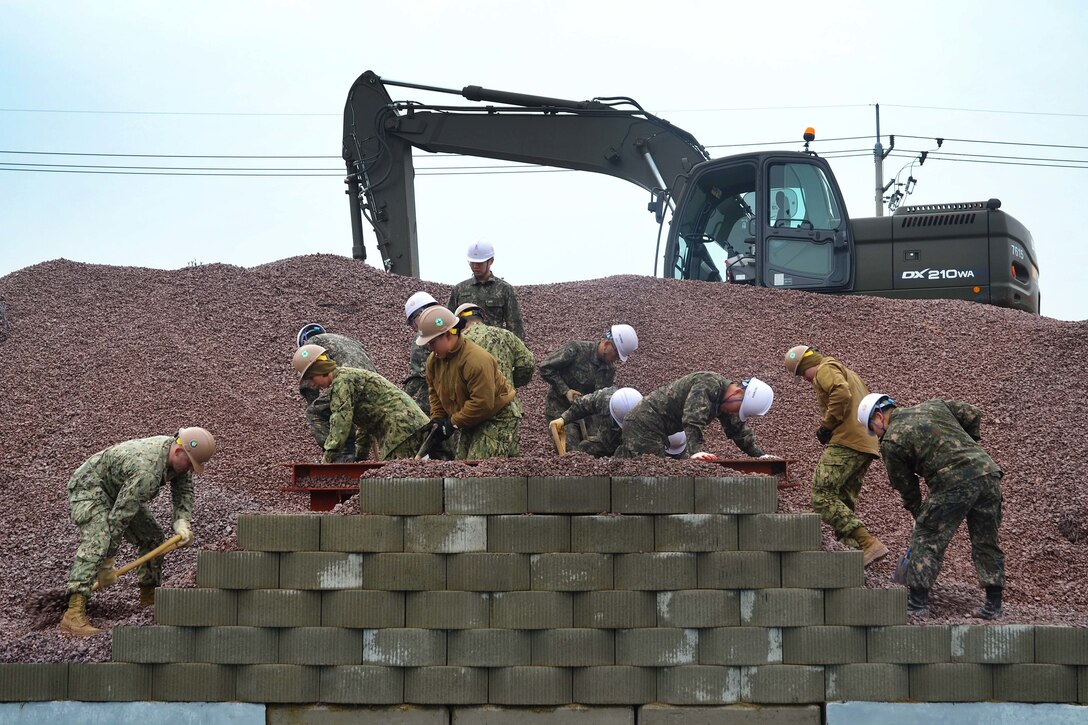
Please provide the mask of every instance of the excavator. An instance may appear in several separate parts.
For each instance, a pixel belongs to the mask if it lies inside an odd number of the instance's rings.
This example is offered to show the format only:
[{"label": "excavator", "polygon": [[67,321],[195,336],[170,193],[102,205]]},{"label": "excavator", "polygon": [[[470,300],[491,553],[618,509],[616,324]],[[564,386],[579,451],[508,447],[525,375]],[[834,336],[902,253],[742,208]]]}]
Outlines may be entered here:
[{"label": "excavator", "polygon": [[[576,101],[468,86],[460,90],[389,80],[367,70],[352,85],[345,105],[343,143],[355,259],[364,259],[363,218],[372,226],[385,270],[407,276],[419,276],[412,149],[488,158],[612,175],[649,191],[649,205],[665,241],[663,274],[668,277],[779,288],[904,298],[961,299],[1039,313],[1038,263],[1029,230],[1001,208],[999,200],[899,207],[890,217],[851,219],[829,162],[807,148],[816,135],[808,128],[803,151],[763,151],[713,158],[692,134],[648,112],[628,96]],[[390,86],[458,96],[476,105],[438,105],[392,100]]]}]

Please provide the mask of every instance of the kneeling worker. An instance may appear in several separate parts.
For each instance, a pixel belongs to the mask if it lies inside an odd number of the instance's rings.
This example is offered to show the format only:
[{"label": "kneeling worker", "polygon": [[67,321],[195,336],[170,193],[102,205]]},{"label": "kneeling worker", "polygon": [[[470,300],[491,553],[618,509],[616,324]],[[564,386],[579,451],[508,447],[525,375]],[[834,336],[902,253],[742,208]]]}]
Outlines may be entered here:
[{"label": "kneeling worker", "polygon": [[590,425],[596,434],[579,442],[576,449],[595,457],[613,456],[622,439],[623,422],[630,411],[642,401],[642,395],[637,389],[628,387],[623,388],[607,387],[577,398],[560,417],[551,421],[550,427],[561,455],[566,451],[566,425],[581,420],[590,419]]}]

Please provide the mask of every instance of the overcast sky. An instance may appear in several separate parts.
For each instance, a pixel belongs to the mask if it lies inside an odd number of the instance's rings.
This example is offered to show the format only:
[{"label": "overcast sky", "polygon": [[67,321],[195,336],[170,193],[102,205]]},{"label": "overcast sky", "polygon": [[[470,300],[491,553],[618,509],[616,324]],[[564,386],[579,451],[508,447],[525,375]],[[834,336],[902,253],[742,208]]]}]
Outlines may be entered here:
[{"label": "overcast sky", "polygon": [[[1088,67],[1087,6],[1074,0],[1033,2],[774,2],[770,3],[562,1],[269,2],[50,2],[0,0],[0,275],[50,259],[167,268],[220,262],[247,267],[311,252],[350,256],[352,243],[340,152],[343,104],[354,80],[368,68],[387,78],[455,88],[471,85],[574,99],[626,95],[693,134],[717,156],[797,139],[809,125],[827,141],[818,151],[858,150],[860,156],[831,160],[852,217],[874,215],[874,104],[880,103],[882,140],[895,133],[897,153],[885,162],[885,181],[942,137],[944,150],[972,161],[930,161],[911,170],[918,183],[907,204],[996,198],[1032,232],[1039,260],[1043,314],[1062,319],[1088,319],[1079,189],[1088,178],[1088,100],[1082,71]],[[448,169],[493,161],[418,157],[417,205],[422,277],[451,284],[468,276],[464,249],[475,236],[490,239],[498,249],[494,271],[516,285],[653,272],[657,226],[645,209],[648,194],[617,179],[576,172],[489,174]],[[205,167],[284,169],[311,176],[209,176]],[[194,156],[199,158],[17,154],[13,151]],[[212,159],[208,156],[319,156],[309,159]],[[392,89],[394,99],[437,100],[405,89]],[[131,174],[134,166],[189,168],[170,172]],[[380,264],[368,234],[369,263]]]}]

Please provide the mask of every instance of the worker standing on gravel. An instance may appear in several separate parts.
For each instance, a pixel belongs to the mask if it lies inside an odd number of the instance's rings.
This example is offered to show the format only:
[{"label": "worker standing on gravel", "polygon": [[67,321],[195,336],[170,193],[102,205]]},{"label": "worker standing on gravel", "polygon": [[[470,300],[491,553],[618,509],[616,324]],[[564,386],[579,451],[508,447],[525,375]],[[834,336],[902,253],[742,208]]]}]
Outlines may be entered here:
[{"label": "worker standing on gravel", "polygon": [[[328,332],[318,323],[309,323],[301,328],[296,337],[296,349],[308,343],[324,347],[327,356],[341,367],[349,367],[378,372],[360,342],[347,336]],[[306,417],[312,434],[319,446],[323,447],[329,432],[330,411],[328,390],[320,390],[304,378],[299,387],[299,393],[307,402]],[[356,458],[354,430],[344,449],[343,459],[351,462]],[[365,444],[365,450],[369,452],[370,444],[368,440]]]},{"label": "worker standing on gravel", "polygon": [[[426,359],[430,352],[426,346],[420,346],[415,343],[416,334],[414,334],[410,343],[410,371],[403,384],[404,389],[425,414],[429,414],[429,396],[425,374]],[[422,311],[438,304],[434,297],[425,291],[418,291],[410,296],[405,304],[406,325],[415,333],[419,330],[416,325],[417,320]]]},{"label": "worker standing on gravel", "polygon": [[430,434],[443,441],[459,430],[456,460],[517,456],[519,452],[518,428],[521,415],[519,408],[514,404],[515,392],[506,380],[495,357],[478,345],[460,334],[456,317],[450,309],[435,305],[425,310],[418,319],[419,334],[416,344],[429,346],[432,354],[427,359],[426,374],[430,397]]},{"label": "worker standing on gravel", "polygon": [[526,339],[518,301],[513,286],[501,279],[494,276],[491,271],[495,254],[493,245],[488,241],[476,240],[469,245],[467,259],[473,276],[452,288],[447,307],[453,311],[462,304],[469,302],[475,303],[485,310],[488,324],[510,330],[520,339]]},{"label": "worker standing on gravel", "polygon": [[815,347],[799,344],[789,349],[784,357],[787,372],[813,384],[822,420],[816,434],[817,441],[825,447],[814,472],[812,499],[813,509],[834,532],[837,540],[852,548],[862,548],[864,567],[887,555],[889,549],[869,532],[855,511],[865,475],[871,464],[879,455],[878,443],[857,420],[855,413],[858,405],[869,391],[858,375],[833,357],[822,355]]},{"label": "worker standing on gravel", "polygon": [[[517,336],[508,330],[487,324],[482,309],[477,303],[463,303],[454,311],[463,334],[464,338],[472,341],[492,354],[496,359],[504,376],[511,387],[516,389],[524,386],[531,380],[535,364],[535,358],[533,354]],[[520,412],[520,402],[515,399]]]},{"label": "worker standing on gravel", "polygon": [[553,420],[549,425],[553,432],[553,440],[566,442],[566,426],[577,421],[589,419],[591,427],[596,431],[595,435],[580,441],[577,450],[595,457],[612,456],[620,444],[624,420],[629,412],[642,401],[642,395],[637,389],[629,387],[621,388],[607,387],[577,398],[560,417]]},{"label": "worker standing on gravel", "polygon": [[[80,542],[67,584],[68,606],[59,626],[62,631],[79,636],[89,636],[102,631],[90,625],[86,610],[87,600],[96,581],[102,589],[115,583],[114,558],[123,538],[136,545],[141,557],[164,542],[163,531],[145,505],[157,496],[163,484],[169,484],[173,505],[173,531],[182,538],[179,547],[192,543],[191,521],[193,509],[194,489],[191,472],[201,473],[215,452],[215,441],[211,433],[201,427],[184,427],[173,436],[157,436],[126,441],[99,452],[87,459],[73,474],[66,485],[72,520],[80,530]],[[137,568],[141,605],[153,606],[155,589],[161,581],[162,559],[156,558]]]},{"label": "worker standing on gravel", "polygon": [[[857,409],[857,420],[880,440],[880,451],[892,487],[899,491],[905,506],[915,520],[907,569],[908,613],[913,616],[927,616],[929,593],[939,573],[947,547],[960,523],[966,519],[973,561],[979,580],[986,592],[985,604],[973,614],[986,620],[1002,617],[1002,594],[1005,581],[1004,556],[998,542],[1002,499],[1000,484],[1003,472],[979,444],[981,411],[973,405],[957,401],[936,399],[899,409],[891,397],[875,392],[864,397]],[[923,502],[918,476],[924,478],[929,493]]]},{"label": "worker standing on gravel", "polygon": [[[634,327],[626,324],[613,324],[605,333],[602,339],[595,341],[575,341],[568,343],[539,364],[540,376],[550,385],[545,401],[545,415],[549,424],[563,414],[575,400],[584,395],[614,385],[617,361],[624,363],[637,348],[639,343]],[[580,426],[566,427],[566,447],[571,450],[577,448],[582,438]],[[596,436],[598,431],[587,425],[588,436]]]},{"label": "worker standing on gravel", "polygon": [[745,421],[750,417],[765,415],[773,403],[773,389],[758,378],[747,378],[737,383],[715,372],[701,371],[691,373],[650,393],[625,418],[621,444],[615,456],[628,458],[643,454],[650,454],[665,457],[670,446],[670,437],[679,430],[686,435],[686,453],[693,459],[716,460],[716,456],[703,450],[704,428],[717,417],[726,435],[751,457],[771,457],[756,446],[754,433]]},{"label": "worker standing on gravel", "polygon": [[413,457],[422,445],[427,418],[406,393],[377,373],[372,371],[338,366],[320,345],[306,344],[296,350],[291,363],[302,379],[329,393],[330,418],[328,435],[325,440],[323,462],[332,463],[340,459],[353,427],[356,431],[356,452],[368,451],[368,441],[372,438],[377,442],[379,460]]}]

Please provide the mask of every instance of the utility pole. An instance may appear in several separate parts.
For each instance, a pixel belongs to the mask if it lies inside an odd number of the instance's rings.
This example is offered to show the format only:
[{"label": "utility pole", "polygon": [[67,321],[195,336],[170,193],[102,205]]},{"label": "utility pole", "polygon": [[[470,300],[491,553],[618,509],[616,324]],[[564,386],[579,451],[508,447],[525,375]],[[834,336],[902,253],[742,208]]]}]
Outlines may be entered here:
[{"label": "utility pole", "polygon": [[879,217],[883,216],[883,193],[894,183],[890,180],[887,185],[883,185],[883,161],[894,148],[894,136],[891,137],[890,144],[887,150],[883,150],[881,142],[879,104],[875,104],[876,120],[876,141],[874,147],[875,177],[875,216]]}]

